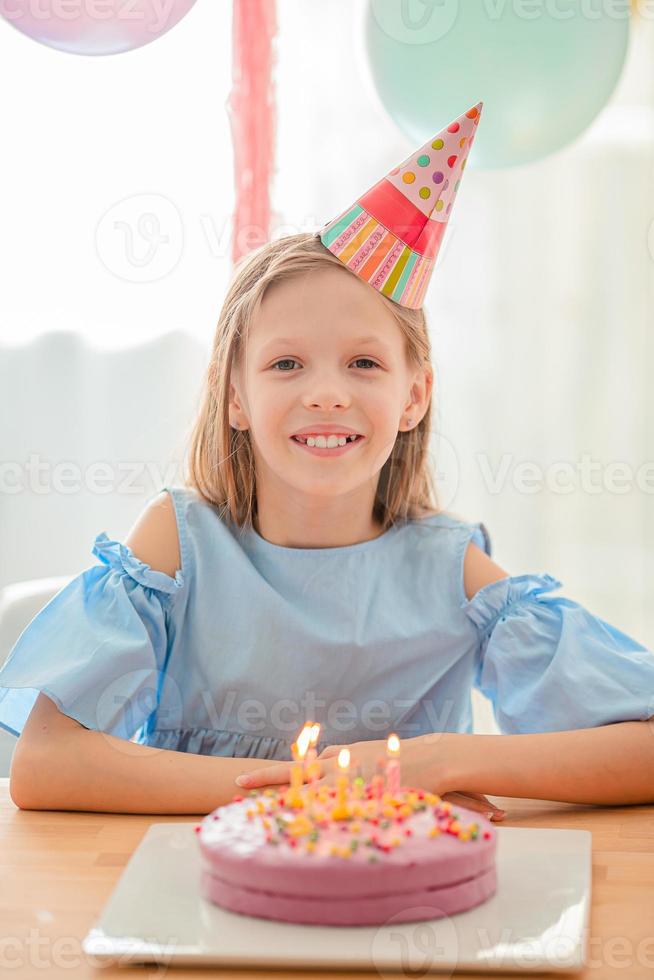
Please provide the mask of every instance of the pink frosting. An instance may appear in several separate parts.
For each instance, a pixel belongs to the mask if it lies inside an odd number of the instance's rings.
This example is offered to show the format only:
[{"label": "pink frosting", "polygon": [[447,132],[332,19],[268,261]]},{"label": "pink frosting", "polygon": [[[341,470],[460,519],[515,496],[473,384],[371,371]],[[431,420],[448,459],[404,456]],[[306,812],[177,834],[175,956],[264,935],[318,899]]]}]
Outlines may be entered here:
[{"label": "pink frosting", "polygon": [[372,925],[384,923],[391,919],[396,922],[432,919],[461,912],[480,904],[496,892],[496,870],[494,866],[469,881],[441,888],[417,889],[413,891],[352,899],[346,891],[342,897],[312,898],[279,894],[236,886],[204,871],[201,880],[201,895],[213,903],[237,913],[295,923],[329,925]]}]

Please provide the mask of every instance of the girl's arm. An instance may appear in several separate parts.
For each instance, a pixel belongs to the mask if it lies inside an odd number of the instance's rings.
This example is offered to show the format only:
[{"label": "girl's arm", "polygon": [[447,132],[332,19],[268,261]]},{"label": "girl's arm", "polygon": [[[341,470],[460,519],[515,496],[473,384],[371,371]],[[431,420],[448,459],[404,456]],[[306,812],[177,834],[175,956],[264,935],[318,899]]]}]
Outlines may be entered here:
[{"label": "girl's arm", "polygon": [[[433,743],[429,753],[429,739],[447,739],[447,780],[472,792],[570,802],[611,805],[654,803],[654,714],[645,720],[623,721],[576,729],[541,733],[489,735],[446,734],[424,736],[427,764],[435,759]],[[481,589],[508,575],[474,544],[470,544],[465,555],[464,574],[466,596],[470,600]],[[580,628],[578,656],[580,663],[584,658],[583,644],[587,640]],[[520,670],[526,650],[520,649],[515,659],[515,670]],[[541,706],[545,721],[554,704]],[[441,766],[443,754],[441,745],[437,754]],[[647,656],[638,644],[631,643],[641,651],[638,656]],[[599,657],[595,657],[598,672],[602,669]],[[630,665],[624,653],[624,671]],[[591,701],[596,693],[588,691]]]},{"label": "girl's arm", "polygon": [[654,715],[647,720],[614,723],[595,728],[531,734],[499,735],[473,735],[445,732],[439,737],[445,740],[436,750],[434,741],[439,735],[426,735],[416,739],[423,742],[424,761],[428,771],[434,759],[438,758],[439,772],[445,758],[447,784],[472,792],[502,796],[541,799],[582,804],[621,805],[654,803]]},{"label": "girl's arm", "polygon": [[14,751],[10,777],[10,793],[13,801],[20,809],[95,811],[119,813],[168,814],[206,814],[243,791],[233,782],[240,772],[263,766],[264,760],[204,756],[144,746],[112,735],[88,729],[61,713],[48,696],[40,694]]},{"label": "girl's arm", "polygon": [[[211,757],[144,746],[85,726],[61,712],[49,696],[40,692],[23,729],[13,753],[10,777],[10,794],[15,804],[21,809],[71,810],[155,814],[205,814],[243,792],[233,781],[245,769],[260,767],[266,760]],[[126,543],[141,562],[172,577],[180,567],[180,552],[174,507],[169,493],[163,491],[148,504],[128,535]]]}]

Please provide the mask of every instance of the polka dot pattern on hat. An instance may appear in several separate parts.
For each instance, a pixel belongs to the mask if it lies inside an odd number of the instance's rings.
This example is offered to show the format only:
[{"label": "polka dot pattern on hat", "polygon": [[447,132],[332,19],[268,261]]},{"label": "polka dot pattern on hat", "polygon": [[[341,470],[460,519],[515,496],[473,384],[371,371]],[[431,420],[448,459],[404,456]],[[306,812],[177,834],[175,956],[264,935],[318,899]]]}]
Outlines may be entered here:
[{"label": "polka dot pattern on hat", "polygon": [[[478,108],[474,107],[451,123],[427,143],[416,151],[399,166],[387,173],[387,179],[397,187],[423,214],[436,220],[444,221],[448,220],[473,141],[479,116]],[[446,178],[445,174],[454,176],[453,187]]]}]

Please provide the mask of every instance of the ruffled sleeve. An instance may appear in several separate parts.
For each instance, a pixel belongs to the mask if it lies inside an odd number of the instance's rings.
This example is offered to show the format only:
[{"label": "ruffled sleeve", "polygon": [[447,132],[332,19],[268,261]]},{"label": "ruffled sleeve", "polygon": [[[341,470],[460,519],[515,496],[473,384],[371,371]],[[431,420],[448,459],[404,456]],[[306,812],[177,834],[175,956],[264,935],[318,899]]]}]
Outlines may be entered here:
[{"label": "ruffled sleeve", "polygon": [[102,562],[83,571],[56,594],[22,631],[0,673],[0,725],[16,736],[20,735],[39,692],[49,695],[61,711],[86,727],[130,740],[156,709],[167,660],[167,618],[176,597],[185,585],[181,570],[174,579],[140,561],[125,544],[110,539],[103,531],[96,537],[92,552]]},{"label": "ruffled sleeve", "polygon": [[654,715],[654,654],[639,643],[572,600],[545,594],[561,587],[561,582],[547,574],[527,574],[502,579],[484,587],[470,600],[462,603],[462,608],[479,630],[480,642],[474,686],[491,700],[499,728],[504,733],[527,733],[589,728],[621,721],[644,720]]}]

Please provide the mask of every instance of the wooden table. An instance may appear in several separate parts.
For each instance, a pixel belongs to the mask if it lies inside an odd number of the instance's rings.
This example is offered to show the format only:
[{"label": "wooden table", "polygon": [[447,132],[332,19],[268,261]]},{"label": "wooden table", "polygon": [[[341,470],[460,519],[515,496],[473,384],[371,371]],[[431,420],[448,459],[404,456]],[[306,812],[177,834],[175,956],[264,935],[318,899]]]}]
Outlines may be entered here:
[{"label": "wooden table", "polygon": [[[98,966],[82,952],[81,942],[98,917],[124,867],[152,822],[198,822],[198,817],[18,810],[9,797],[8,778],[1,778],[0,789],[0,972],[16,980],[47,975],[48,980],[100,977],[106,980],[163,976],[166,972],[181,980],[211,975],[247,980],[254,977],[291,975],[277,971],[225,970],[150,966],[120,967]],[[491,797],[508,812],[501,826],[546,827],[587,829],[592,832],[593,875],[588,967],[576,976],[589,980],[620,977],[630,980],[654,977],[654,806],[605,808]],[[310,975],[326,980],[331,976],[356,979],[379,974],[315,973]],[[491,973],[460,974],[489,980]]]}]

